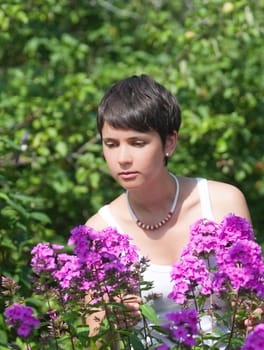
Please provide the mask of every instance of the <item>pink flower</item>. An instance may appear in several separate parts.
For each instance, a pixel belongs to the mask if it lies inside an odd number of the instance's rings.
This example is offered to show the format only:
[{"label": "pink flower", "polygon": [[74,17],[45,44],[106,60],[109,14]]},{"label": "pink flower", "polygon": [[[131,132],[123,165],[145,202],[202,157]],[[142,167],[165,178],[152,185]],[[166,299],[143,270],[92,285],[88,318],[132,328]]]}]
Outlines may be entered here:
[{"label": "pink flower", "polygon": [[60,285],[62,289],[66,289],[71,287],[71,283],[80,278],[81,276],[81,265],[79,260],[76,256],[65,254],[59,254],[57,258],[58,262],[57,261],[58,266],[57,270],[53,272],[52,276],[56,278],[59,282]]},{"label": "pink flower", "polygon": [[261,295],[263,291],[263,285],[264,267],[261,248],[255,241],[244,239],[242,240],[238,240],[229,247],[221,247],[216,255],[216,259],[218,270],[215,275],[214,281],[215,291],[224,290],[224,284],[226,285],[231,284],[234,290],[238,291],[241,290],[251,290]]},{"label": "pink flower", "polygon": [[35,273],[39,275],[44,272],[48,272],[52,271],[56,269],[55,254],[54,250],[51,247],[50,243],[40,243],[32,249],[31,253],[33,256],[31,260],[31,263],[32,269]]},{"label": "pink flower", "polygon": [[219,226],[218,232],[219,240],[219,244],[222,246],[228,246],[233,243],[234,243],[238,240],[245,240],[243,239],[254,241],[255,239],[253,229],[250,223],[246,219],[232,214],[227,214],[220,223]]},{"label": "pink flower", "polygon": [[241,350],[263,350],[264,348],[264,323],[257,325],[254,329],[247,337],[245,341],[244,346],[242,346]]},{"label": "pink flower", "polygon": [[187,251],[191,251],[195,255],[199,255],[202,257],[214,252],[217,247],[218,243],[218,239],[217,235],[218,225],[216,222],[206,219],[200,219],[190,226],[190,236],[189,243],[187,247]]},{"label": "pink flower", "polygon": [[190,253],[188,255],[186,250],[185,255],[181,256],[180,261],[173,265],[171,274],[171,278],[174,283],[172,291],[169,295],[169,298],[173,299],[177,303],[183,304],[187,299],[188,296],[193,297],[194,290],[197,286],[201,287],[200,292],[203,295],[210,295],[212,288],[210,273],[204,261],[195,256]]},{"label": "pink flower", "polygon": [[109,292],[115,290],[117,287],[122,285],[128,289],[131,288],[133,289],[138,288],[138,284],[132,272],[136,272],[134,264],[139,262],[139,256],[137,252],[137,248],[130,243],[130,239],[128,235],[118,233],[116,229],[109,227],[103,230],[99,231],[94,230],[93,228],[82,225],[83,226],[78,226],[71,231],[71,236],[69,240],[69,244],[75,244],[74,251],[82,267],[81,277],[83,277],[82,286],[94,288],[104,285],[104,290]]}]

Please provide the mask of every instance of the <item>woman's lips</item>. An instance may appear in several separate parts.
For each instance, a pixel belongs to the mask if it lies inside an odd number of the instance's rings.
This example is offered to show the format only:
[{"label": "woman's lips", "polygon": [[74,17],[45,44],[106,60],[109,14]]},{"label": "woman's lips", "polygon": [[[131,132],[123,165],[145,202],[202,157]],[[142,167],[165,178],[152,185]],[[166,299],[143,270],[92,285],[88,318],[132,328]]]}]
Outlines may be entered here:
[{"label": "woman's lips", "polygon": [[121,172],[119,173],[119,177],[120,177],[125,180],[132,180],[136,178],[134,177],[136,177],[138,173],[136,172]]}]

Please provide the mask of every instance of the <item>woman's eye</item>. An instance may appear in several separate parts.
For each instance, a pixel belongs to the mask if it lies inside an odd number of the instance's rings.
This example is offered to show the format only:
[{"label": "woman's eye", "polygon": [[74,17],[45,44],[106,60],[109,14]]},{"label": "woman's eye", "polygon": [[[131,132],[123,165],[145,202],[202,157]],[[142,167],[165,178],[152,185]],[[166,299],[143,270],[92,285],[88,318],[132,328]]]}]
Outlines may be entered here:
[{"label": "woman's eye", "polygon": [[134,140],[133,145],[137,147],[141,147],[145,146],[146,143],[144,141],[138,140],[139,141],[135,141]]},{"label": "woman's eye", "polygon": [[116,145],[117,147],[117,144],[113,142],[106,142],[104,143],[106,147],[111,148],[115,147]]}]

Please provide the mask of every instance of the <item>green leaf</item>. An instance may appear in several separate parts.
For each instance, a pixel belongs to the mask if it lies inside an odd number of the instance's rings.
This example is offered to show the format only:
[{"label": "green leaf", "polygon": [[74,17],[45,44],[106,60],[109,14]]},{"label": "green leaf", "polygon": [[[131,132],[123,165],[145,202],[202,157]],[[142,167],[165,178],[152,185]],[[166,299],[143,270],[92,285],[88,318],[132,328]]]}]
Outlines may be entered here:
[{"label": "green leaf", "polygon": [[145,348],[145,347],[137,336],[133,334],[132,334],[130,335],[129,336],[129,340],[131,344],[133,349],[136,350],[144,350]]},{"label": "green leaf", "polygon": [[89,327],[87,326],[79,326],[76,331],[78,339],[80,340],[83,345],[84,345],[88,342],[87,341],[89,334]]},{"label": "green leaf", "polygon": [[27,211],[25,208],[16,202],[12,200],[9,198],[7,202],[8,202],[9,206],[11,207],[22,215],[23,217],[27,218],[29,213]]},{"label": "green leaf", "polygon": [[56,148],[55,146],[57,152],[63,157],[65,157],[66,156],[68,151],[68,147],[66,143],[62,141],[60,141],[56,144]]},{"label": "green leaf", "polygon": [[33,212],[29,214],[29,217],[33,219],[43,223],[46,224],[50,224],[51,222],[50,218],[44,213],[40,212]]},{"label": "green leaf", "polygon": [[142,313],[142,315],[152,322],[157,325],[159,325],[159,320],[155,311],[150,305],[146,304],[142,304],[141,306],[140,304],[140,309]]},{"label": "green leaf", "polygon": [[9,198],[6,193],[0,192],[0,198],[4,199],[7,203],[9,200]]}]

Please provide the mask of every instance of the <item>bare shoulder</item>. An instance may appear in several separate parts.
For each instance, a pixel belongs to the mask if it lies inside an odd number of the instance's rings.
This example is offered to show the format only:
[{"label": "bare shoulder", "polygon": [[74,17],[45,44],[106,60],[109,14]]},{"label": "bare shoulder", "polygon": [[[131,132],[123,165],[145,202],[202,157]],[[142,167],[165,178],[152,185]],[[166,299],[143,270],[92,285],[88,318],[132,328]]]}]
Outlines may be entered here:
[{"label": "bare shoulder", "polygon": [[220,200],[245,200],[245,197],[241,190],[237,187],[233,185],[226,183],[217,181],[209,180],[208,179],[209,192],[215,196],[219,197]]},{"label": "bare shoulder", "polygon": [[[86,221],[85,225],[93,228],[98,231],[103,229],[109,226],[109,225],[99,213],[98,212],[92,216]],[[110,208],[111,213],[113,213],[114,217],[116,218],[120,217],[119,216],[120,211],[121,213],[123,212],[124,204],[124,196],[125,195],[121,194],[106,206]]]},{"label": "bare shoulder", "polygon": [[250,220],[250,216],[246,200],[244,195],[240,189],[233,185],[222,182],[208,180],[208,185],[210,198],[214,214],[218,220],[221,220],[226,214],[231,213],[245,218]]},{"label": "bare shoulder", "polygon": [[107,223],[103,220],[103,218],[97,213],[92,216],[86,221],[85,225],[93,228],[98,231],[103,229],[107,227]]}]

